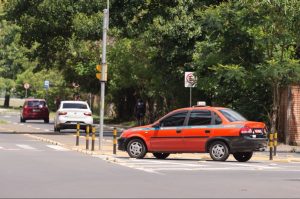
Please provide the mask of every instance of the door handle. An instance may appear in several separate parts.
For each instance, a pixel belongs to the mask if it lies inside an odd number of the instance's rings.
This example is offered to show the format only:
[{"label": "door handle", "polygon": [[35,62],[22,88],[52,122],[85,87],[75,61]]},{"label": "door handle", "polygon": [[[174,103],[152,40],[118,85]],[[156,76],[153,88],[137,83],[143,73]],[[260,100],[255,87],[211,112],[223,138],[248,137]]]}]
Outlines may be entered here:
[{"label": "door handle", "polygon": [[205,133],[210,133],[210,130],[205,130]]},{"label": "door handle", "polygon": [[176,129],[176,133],[181,133],[182,131],[182,129]]}]

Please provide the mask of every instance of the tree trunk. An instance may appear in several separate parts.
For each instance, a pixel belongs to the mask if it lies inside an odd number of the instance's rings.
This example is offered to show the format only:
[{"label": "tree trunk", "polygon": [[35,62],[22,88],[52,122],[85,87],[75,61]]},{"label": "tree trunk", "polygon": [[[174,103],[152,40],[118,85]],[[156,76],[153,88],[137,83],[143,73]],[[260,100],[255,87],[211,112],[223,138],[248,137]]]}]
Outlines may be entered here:
[{"label": "tree trunk", "polygon": [[7,108],[9,107],[10,101],[10,94],[5,94],[4,107]]},{"label": "tree trunk", "polygon": [[279,84],[277,83],[276,82],[273,86],[273,100],[272,111],[271,120],[270,122],[271,126],[270,133],[274,133],[277,132],[277,122],[278,116],[279,100]]}]

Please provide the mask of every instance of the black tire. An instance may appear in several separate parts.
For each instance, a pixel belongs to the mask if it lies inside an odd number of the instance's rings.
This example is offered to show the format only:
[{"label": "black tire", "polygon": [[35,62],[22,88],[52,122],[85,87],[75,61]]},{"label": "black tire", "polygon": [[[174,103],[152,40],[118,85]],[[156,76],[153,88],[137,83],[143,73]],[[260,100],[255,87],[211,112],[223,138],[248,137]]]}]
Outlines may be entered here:
[{"label": "black tire", "polygon": [[215,161],[226,161],[230,154],[229,155],[229,150],[227,145],[223,142],[221,141],[216,141],[211,144],[210,143],[209,149],[210,157]]},{"label": "black tire", "polygon": [[238,161],[241,162],[245,162],[249,160],[250,160],[253,154],[253,152],[235,152],[237,153],[233,153],[234,158]]},{"label": "black tire", "polygon": [[44,123],[49,123],[49,118],[45,118],[47,119],[44,119]]},{"label": "black tire", "polygon": [[23,123],[27,120],[24,120],[21,116],[20,118],[20,122]]},{"label": "black tire", "polygon": [[128,155],[132,158],[140,159],[144,158],[147,152],[146,146],[145,146],[144,142],[140,139],[133,139],[132,141],[131,139],[127,145],[127,151]]},{"label": "black tire", "polygon": [[54,132],[60,132],[60,128],[58,128],[54,126]]},{"label": "black tire", "polygon": [[165,159],[171,154],[169,153],[153,153],[153,156],[157,158],[158,159]]}]

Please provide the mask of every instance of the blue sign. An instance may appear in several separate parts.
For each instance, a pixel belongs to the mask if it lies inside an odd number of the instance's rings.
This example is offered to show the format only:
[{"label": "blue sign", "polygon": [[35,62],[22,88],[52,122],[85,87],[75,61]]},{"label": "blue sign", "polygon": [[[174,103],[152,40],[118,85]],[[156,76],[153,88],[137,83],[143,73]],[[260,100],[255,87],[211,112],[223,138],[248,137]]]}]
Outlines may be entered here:
[{"label": "blue sign", "polygon": [[44,87],[45,89],[49,89],[50,82],[47,80],[45,80],[44,83]]}]

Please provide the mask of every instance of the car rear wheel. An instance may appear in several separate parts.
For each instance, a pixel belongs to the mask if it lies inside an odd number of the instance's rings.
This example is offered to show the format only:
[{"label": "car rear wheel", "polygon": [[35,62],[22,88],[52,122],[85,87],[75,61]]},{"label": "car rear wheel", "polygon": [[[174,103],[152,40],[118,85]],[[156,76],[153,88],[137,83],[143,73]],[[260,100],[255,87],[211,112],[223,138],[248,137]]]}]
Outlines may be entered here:
[{"label": "car rear wheel", "polygon": [[44,123],[49,123],[49,118],[45,118],[47,119],[44,119]]},{"label": "car rear wheel", "polygon": [[153,153],[153,156],[157,158],[158,159],[165,159],[171,154],[169,153]]},{"label": "car rear wheel", "polygon": [[20,118],[20,122],[23,123],[26,121],[26,120],[21,117]]},{"label": "car rear wheel", "polygon": [[146,147],[143,141],[139,139],[134,139],[130,141],[129,142],[127,146],[127,152],[131,158],[141,159],[144,158],[147,152]]},{"label": "car rear wheel", "polygon": [[234,158],[238,161],[241,162],[245,162],[249,160],[250,160],[253,154],[253,152],[235,152],[237,153],[233,153]]},{"label": "car rear wheel", "polygon": [[229,150],[227,146],[224,142],[220,141],[216,141],[212,143],[209,148],[209,152],[212,159],[216,161],[226,161],[229,156]]}]

